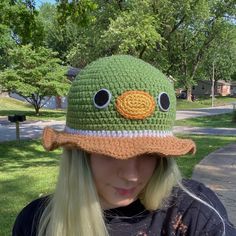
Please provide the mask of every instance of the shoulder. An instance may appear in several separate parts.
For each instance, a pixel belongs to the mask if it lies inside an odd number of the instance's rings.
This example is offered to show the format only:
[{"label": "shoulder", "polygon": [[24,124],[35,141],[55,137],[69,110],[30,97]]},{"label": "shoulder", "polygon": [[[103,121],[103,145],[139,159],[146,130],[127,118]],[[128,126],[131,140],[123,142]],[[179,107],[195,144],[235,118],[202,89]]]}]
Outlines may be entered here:
[{"label": "shoulder", "polygon": [[182,182],[182,186],[176,187],[173,192],[173,196],[175,200],[178,207],[184,211],[185,210],[197,210],[199,214],[205,214],[205,217],[210,217],[206,215],[209,214],[214,214],[214,210],[212,210],[212,208],[216,209],[222,216],[223,217],[227,217],[227,214],[225,208],[215,193],[209,188],[204,185],[204,184],[194,180],[190,180],[184,179]]},{"label": "shoulder", "polygon": [[[225,208],[214,191],[207,187],[202,183],[195,180],[185,179],[182,182],[182,184],[183,188],[179,187],[178,190],[178,194],[183,197],[179,199],[184,201],[189,198],[189,203],[193,204],[197,204],[205,209],[207,204],[208,204],[213,207],[222,214],[223,217],[227,215]],[[183,205],[186,205],[185,201]],[[209,207],[206,208],[209,209]]]},{"label": "shoulder", "polygon": [[[194,180],[182,180],[182,186],[176,187],[174,189],[171,198],[172,205],[168,207],[168,212],[171,212],[171,214],[177,221],[173,220],[176,224],[180,222],[184,225],[188,225],[188,232],[194,229],[193,234],[198,231],[201,234],[217,235],[221,235],[223,231],[223,220],[225,224],[226,232],[235,232],[235,230],[230,222],[229,222],[226,210],[224,206],[215,193],[210,189],[204,185],[204,184]],[[235,235],[233,234],[225,234],[228,235]]]},{"label": "shoulder", "polygon": [[32,236],[36,235],[36,230],[41,216],[44,210],[51,198],[50,196],[46,196],[35,200],[31,202],[21,210],[16,219],[13,228],[12,235],[15,236]]}]

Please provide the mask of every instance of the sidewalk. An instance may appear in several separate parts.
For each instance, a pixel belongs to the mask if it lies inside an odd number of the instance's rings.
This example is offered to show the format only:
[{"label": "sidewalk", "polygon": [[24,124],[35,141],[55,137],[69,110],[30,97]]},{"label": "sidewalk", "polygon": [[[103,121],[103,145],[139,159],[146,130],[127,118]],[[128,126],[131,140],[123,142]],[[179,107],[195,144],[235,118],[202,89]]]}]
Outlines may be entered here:
[{"label": "sidewalk", "polygon": [[234,143],[230,144],[220,149],[219,149],[205,157],[198,165],[196,165],[193,173],[192,178],[199,181],[203,183],[214,191],[218,196],[226,208],[227,210],[230,221],[236,226],[236,205],[235,201],[236,197],[236,139]]},{"label": "sidewalk", "polygon": [[236,136],[236,128],[219,128],[201,127],[196,127],[178,126],[174,126],[173,132],[175,133],[186,134],[190,134],[207,135],[213,135],[230,136]]}]

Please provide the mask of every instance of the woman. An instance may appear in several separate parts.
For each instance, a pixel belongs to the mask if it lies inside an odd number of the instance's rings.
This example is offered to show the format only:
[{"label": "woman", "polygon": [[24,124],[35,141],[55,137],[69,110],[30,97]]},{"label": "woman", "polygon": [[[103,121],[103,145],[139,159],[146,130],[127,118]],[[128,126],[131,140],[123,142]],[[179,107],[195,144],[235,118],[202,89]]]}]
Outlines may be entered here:
[{"label": "woman", "polygon": [[50,128],[45,128],[43,136],[43,144],[46,150],[53,150],[59,147],[63,147],[63,152],[57,186],[54,194],[34,201],[24,208],[17,218],[13,230],[13,235],[29,236],[33,235],[44,236],[125,236],[135,235],[139,236],[164,235],[222,235],[231,236],[236,235],[236,230],[229,221],[224,207],[214,193],[202,184],[191,180],[183,180],[176,164],[175,157],[195,152],[195,145],[192,140],[176,138],[172,133],[176,107],[175,94],[172,84],[159,70],[139,59],[123,55],[102,58],[88,65],[79,75],[73,83],[68,96],[68,108],[65,128],[63,132],[58,132]]}]

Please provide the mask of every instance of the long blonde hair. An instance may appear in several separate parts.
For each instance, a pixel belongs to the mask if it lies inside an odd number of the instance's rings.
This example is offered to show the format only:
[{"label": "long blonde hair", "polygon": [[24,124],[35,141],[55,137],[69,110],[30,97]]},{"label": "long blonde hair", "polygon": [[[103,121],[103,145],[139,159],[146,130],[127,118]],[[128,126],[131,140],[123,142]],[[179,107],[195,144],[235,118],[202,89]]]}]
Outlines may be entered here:
[{"label": "long blonde hair", "polygon": [[[105,225],[102,209],[100,205],[99,200],[93,180],[89,164],[89,157],[85,152],[75,149],[70,150],[64,149],[61,161],[58,180],[55,192],[52,198],[47,205],[41,217],[38,229],[38,236],[107,236],[109,235]],[[140,195],[140,199],[147,210],[155,210],[161,207],[164,199],[170,195],[172,189],[181,178],[181,176],[175,161],[171,158],[161,158],[148,184]]]}]

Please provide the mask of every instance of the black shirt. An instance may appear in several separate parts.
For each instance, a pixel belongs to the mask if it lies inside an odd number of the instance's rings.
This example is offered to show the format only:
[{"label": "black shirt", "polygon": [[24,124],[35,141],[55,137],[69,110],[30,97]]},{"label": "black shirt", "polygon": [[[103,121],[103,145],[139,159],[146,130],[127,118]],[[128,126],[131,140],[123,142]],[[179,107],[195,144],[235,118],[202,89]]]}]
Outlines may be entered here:
[{"label": "black shirt", "polygon": [[[104,211],[105,221],[110,236],[175,236],[173,235],[180,236],[223,236],[223,225],[218,215],[211,209],[193,198],[179,188],[174,188],[170,197],[165,203],[164,208],[150,212],[146,210],[139,200],[138,200],[127,206]],[[13,229],[13,236],[36,236],[36,230],[41,215],[44,208],[47,203],[48,197],[43,197],[32,202],[21,211],[16,220]],[[223,218],[225,223],[226,236],[236,236],[236,230],[228,220],[227,214],[224,207],[217,197],[214,192],[207,188],[202,184],[192,180],[184,180],[183,183],[190,191],[214,207],[220,214]]]}]

